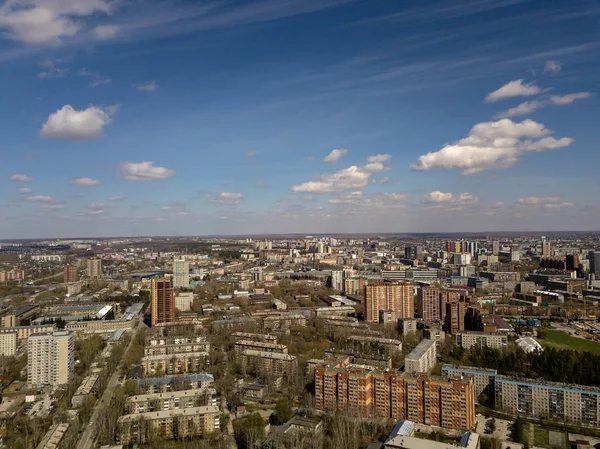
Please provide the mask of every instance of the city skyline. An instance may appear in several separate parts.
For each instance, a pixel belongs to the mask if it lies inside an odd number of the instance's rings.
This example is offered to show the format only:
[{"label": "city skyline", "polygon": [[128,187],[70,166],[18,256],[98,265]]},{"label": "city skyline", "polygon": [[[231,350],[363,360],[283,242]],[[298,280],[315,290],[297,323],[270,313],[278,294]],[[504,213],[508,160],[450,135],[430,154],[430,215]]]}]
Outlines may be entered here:
[{"label": "city skyline", "polygon": [[5,68],[3,89],[5,126],[0,173],[0,202],[6,210],[0,219],[0,236],[4,239],[131,236],[230,235],[536,231],[594,231],[600,215],[600,204],[592,193],[598,185],[592,160],[599,139],[594,131],[600,49],[599,5],[535,0],[471,1],[459,5],[447,0],[418,4],[388,1],[372,2],[342,0],[198,2],[171,0],[143,3],[136,8],[122,1],[19,1],[0,7],[0,62]]}]

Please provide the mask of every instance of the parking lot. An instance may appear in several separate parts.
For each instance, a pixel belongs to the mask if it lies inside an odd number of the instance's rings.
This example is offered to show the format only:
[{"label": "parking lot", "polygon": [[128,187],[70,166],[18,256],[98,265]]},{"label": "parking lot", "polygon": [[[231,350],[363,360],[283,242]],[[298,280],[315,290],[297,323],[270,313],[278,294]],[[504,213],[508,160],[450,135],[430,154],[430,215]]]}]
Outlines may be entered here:
[{"label": "parking lot", "polygon": [[492,418],[487,418],[479,413],[476,417],[476,424],[477,422],[476,432],[482,435],[497,438],[502,442],[502,449],[522,449],[522,444],[513,442],[511,436],[513,422],[496,418],[495,421],[495,429],[492,433],[488,433],[489,424]]}]

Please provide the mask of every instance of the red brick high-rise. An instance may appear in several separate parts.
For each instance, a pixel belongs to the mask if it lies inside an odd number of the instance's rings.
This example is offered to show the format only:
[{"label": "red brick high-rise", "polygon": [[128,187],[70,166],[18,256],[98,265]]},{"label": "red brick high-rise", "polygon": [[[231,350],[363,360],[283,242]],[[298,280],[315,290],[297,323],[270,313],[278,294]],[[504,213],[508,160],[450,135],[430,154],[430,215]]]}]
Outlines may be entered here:
[{"label": "red brick high-rise", "polygon": [[69,265],[65,265],[64,268],[64,283],[69,283],[76,282],[78,279],[78,271],[77,267]]},{"label": "red brick high-rise", "polygon": [[367,322],[374,323],[379,323],[379,310],[391,310],[395,312],[397,319],[410,318],[414,318],[414,287],[410,284],[385,284],[383,285],[367,285],[365,288],[365,317]]},{"label": "red brick high-rise", "polygon": [[171,280],[166,278],[156,278],[152,280],[151,299],[151,322],[152,326],[161,323],[170,322],[174,321],[174,312],[175,308],[174,301],[174,295]]},{"label": "red brick high-rise", "polygon": [[420,287],[417,292],[417,313],[424,321],[438,321],[441,319],[440,302],[439,300],[440,290],[434,287]]}]

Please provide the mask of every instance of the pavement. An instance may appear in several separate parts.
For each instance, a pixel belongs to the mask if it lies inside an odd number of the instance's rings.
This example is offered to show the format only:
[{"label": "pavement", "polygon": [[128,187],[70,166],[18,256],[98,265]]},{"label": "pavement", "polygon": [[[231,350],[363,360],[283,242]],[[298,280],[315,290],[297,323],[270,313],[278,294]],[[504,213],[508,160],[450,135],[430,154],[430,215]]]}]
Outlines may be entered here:
[{"label": "pavement", "polygon": [[[88,425],[77,443],[76,449],[92,449],[96,435],[96,424],[101,407],[102,408],[109,406],[115,389],[119,384],[120,370],[117,368],[108,381],[107,386],[101,398],[97,401],[93,411]],[[140,328],[139,324],[135,329],[135,333],[133,334],[129,344],[125,351],[126,353],[128,351],[134,340],[136,335]]]},{"label": "pavement", "polygon": [[481,414],[476,417],[477,428],[476,432],[485,436],[491,436],[500,440],[502,444],[501,447],[504,449],[508,448],[513,449],[522,449],[522,444],[513,442],[511,437],[513,421],[504,420],[496,418],[496,430],[491,434],[485,432],[486,424],[492,418],[487,418]]}]

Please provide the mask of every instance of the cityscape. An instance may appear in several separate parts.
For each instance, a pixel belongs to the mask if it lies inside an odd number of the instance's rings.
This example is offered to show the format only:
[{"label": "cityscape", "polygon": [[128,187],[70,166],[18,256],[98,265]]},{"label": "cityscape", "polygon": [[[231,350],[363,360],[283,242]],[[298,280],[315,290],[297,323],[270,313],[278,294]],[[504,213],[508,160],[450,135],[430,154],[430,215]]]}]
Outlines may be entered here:
[{"label": "cityscape", "polygon": [[598,104],[600,61],[600,2],[596,0],[0,0],[0,108],[3,119],[0,159],[0,449],[600,449],[600,230]]}]

